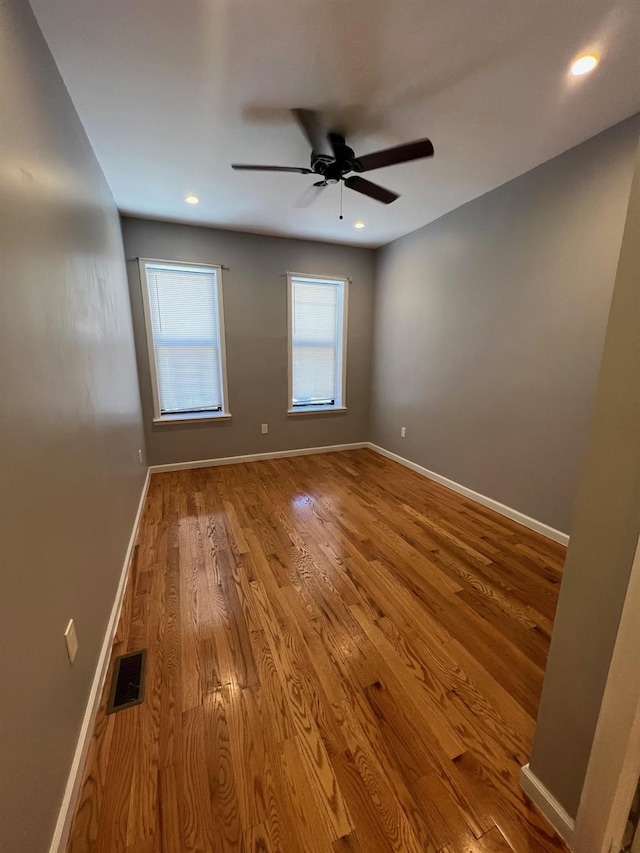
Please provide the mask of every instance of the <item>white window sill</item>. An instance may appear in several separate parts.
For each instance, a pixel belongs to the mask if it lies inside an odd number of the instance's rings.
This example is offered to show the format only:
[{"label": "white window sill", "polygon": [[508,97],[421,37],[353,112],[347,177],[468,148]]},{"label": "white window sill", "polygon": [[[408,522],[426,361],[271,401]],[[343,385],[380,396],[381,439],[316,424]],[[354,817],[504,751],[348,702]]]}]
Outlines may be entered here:
[{"label": "white window sill", "polygon": [[185,413],[166,415],[153,419],[153,423],[157,425],[170,424],[208,422],[214,420],[227,420],[231,419],[231,414],[223,412],[200,412],[198,413]]},{"label": "white window sill", "polygon": [[292,409],[288,409],[287,414],[289,416],[302,416],[307,415],[328,414],[338,412],[343,412],[347,411],[347,406],[320,406],[318,407],[308,407]]}]

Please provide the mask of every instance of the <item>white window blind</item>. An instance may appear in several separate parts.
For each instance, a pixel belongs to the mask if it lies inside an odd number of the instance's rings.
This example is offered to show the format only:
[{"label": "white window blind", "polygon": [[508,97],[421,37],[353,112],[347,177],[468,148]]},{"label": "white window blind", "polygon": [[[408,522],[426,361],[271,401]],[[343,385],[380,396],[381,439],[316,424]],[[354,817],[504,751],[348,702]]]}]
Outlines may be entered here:
[{"label": "white window blind", "polygon": [[155,369],[156,417],[186,414],[225,412],[224,362],[219,268],[191,266],[145,261],[147,323],[150,327],[152,342],[152,369]]},{"label": "white window blind", "polygon": [[291,397],[289,409],[298,410],[318,408],[343,407],[344,363],[343,335],[345,304],[345,280],[323,279],[291,275],[289,300],[290,304]]}]

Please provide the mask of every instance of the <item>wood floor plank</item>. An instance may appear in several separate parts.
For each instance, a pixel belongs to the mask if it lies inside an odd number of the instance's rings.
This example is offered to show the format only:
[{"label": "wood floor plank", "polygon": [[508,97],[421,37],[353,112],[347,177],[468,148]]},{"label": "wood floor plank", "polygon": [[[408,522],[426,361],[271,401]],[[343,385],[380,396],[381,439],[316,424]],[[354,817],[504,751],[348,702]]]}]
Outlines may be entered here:
[{"label": "wood floor plank", "polygon": [[287,784],[288,801],[295,814],[299,832],[311,853],[322,853],[332,848],[332,838],[314,790],[314,774],[297,736],[283,742],[280,746],[281,765]]},{"label": "wood floor plank", "polygon": [[528,760],[564,556],[564,548],[370,451],[363,450],[153,474],[134,552],[112,655],[147,648],[147,694],[144,703],[107,717],[104,687],[68,847],[72,853],[514,853],[567,853],[562,843],[518,787],[519,768]]},{"label": "wood floor plank", "polygon": [[[98,826],[95,842],[86,849],[94,849],[103,853],[115,850],[125,850],[127,845],[127,826],[130,801],[129,782],[133,775],[134,759],[134,748],[138,738],[136,712],[131,708],[120,712],[114,722],[110,748],[108,775],[104,796],[98,816]],[[114,779],[119,780],[117,784],[112,783]]]},{"label": "wood floor plank", "polygon": [[70,853],[82,853],[97,847],[99,823],[105,791],[111,748],[111,743],[115,721],[115,716],[105,714],[107,695],[104,691],[96,722],[96,727],[90,745],[84,773],[84,781],[76,810],[74,832],[70,838],[69,849]]},{"label": "wood floor plank", "polygon": [[498,827],[494,828],[477,840],[482,853],[513,853],[514,848],[511,847]]},{"label": "wood floor plank", "polygon": [[[268,831],[268,828],[264,823],[248,830],[244,835],[243,843],[245,853],[274,853],[275,849],[272,844]],[[241,849],[238,845],[233,850]]]},{"label": "wood floor plank", "polygon": [[170,853],[182,847],[183,805],[182,777],[173,764],[163,766],[159,769],[158,788],[158,801],[157,805],[159,832],[159,850],[163,853]]},{"label": "wood floor plank", "polygon": [[392,788],[394,795],[406,816],[411,830],[421,847],[426,850],[435,848],[434,840],[427,811],[420,800],[416,799],[406,782],[402,770],[396,763],[392,748],[388,742],[371,706],[363,693],[356,688],[351,691],[347,700],[342,703],[337,711],[343,724],[349,752],[354,757],[364,752],[371,773],[374,773]]},{"label": "wood floor plank", "polygon": [[357,832],[354,832],[349,835],[341,838],[334,842],[333,849],[334,853],[364,853],[364,849],[360,844]]},{"label": "wood floor plank", "polygon": [[153,604],[148,611],[144,634],[140,639],[140,646],[147,649],[146,667],[147,689],[144,702],[138,710],[138,736],[136,740],[133,773],[131,784],[127,831],[128,846],[154,847],[158,828],[158,814],[157,810],[160,740],[159,736],[162,700],[162,680],[165,624],[165,586],[163,573],[152,563],[148,595]]},{"label": "wood floor plank", "polygon": [[457,806],[465,821],[474,834],[481,835],[493,825],[477,798],[474,790],[459,773],[455,761],[450,760],[438,741],[428,736],[423,726],[399,699],[379,683],[367,690],[367,696],[381,727],[385,739],[390,745],[407,783],[412,789],[418,779],[430,773],[437,775]]},{"label": "wood floor plank", "polygon": [[432,772],[415,781],[416,792],[421,798],[428,815],[430,829],[434,837],[438,851],[450,845],[455,848],[470,838],[475,838],[465,821],[463,811],[451,796],[436,773]]},{"label": "wood floor plank", "polygon": [[526,796],[516,784],[500,776],[490,764],[485,762],[472,752],[468,751],[456,761],[459,772],[474,786],[487,812],[493,819],[508,843],[517,851],[556,851],[565,851],[565,846],[550,826],[531,804]]},{"label": "wood floor plank", "polygon": [[338,780],[350,804],[365,849],[379,851],[391,850],[395,853],[433,853],[435,847],[423,845],[416,835],[390,784],[379,771],[363,750],[359,749],[354,755],[349,751],[332,759]]},{"label": "wood floor plank", "polygon": [[429,689],[423,689],[426,681],[416,678],[414,672],[405,665],[404,661],[377,625],[370,622],[361,608],[355,605],[352,609],[367,632],[370,638],[388,666],[388,671],[385,675],[387,681],[399,682],[404,691],[405,701],[415,709],[415,715],[423,720],[426,727],[432,731],[443,753],[450,759],[464,752],[464,746],[451,721],[453,710],[445,693],[441,692],[436,698]]},{"label": "wood floor plank", "polygon": [[206,738],[203,707],[199,706],[183,713],[183,758],[182,762],[183,772],[183,840],[182,849],[195,853],[214,849],[214,831],[210,789],[206,755]]},{"label": "wood floor plank", "polygon": [[177,525],[177,519],[173,519],[171,527],[171,541],[163,574],[165,583],[164,636],[163,640],[162,671],[160,678],[160,689],[161,701],[159,727],[159,767],[180,766],[182,758],[181,748],[182,740],[182,669],[181,642],[180,573]]},{"label": "wood floor plank", "polygon": [[268,813],[263,775],[264,765],[264,749],[256,697],[252,691],[237,684],[230,684],[221,689],[226,709],[226,716],[228,720],[231,764],[236,783],[241,825],[245,831],[264,822]]},{"label": "wood floor plank", "polygon": [[206,695],[204,702],[205,744],[212,808],[212,816],[215,829],[216,851],[232,853],[241,847],[243,831],[240,816],[238,797],[225,703],[223,697],[223,691],[220,689]]},{"label": "wood floor plank", "polygon": [[197,640],[199,621],[198,604],[199,587],[198,574],[201,568],[194,560],[195,549],[192,545],[190,532],[192,527],[187,507],[188,496],[184,487],[178,494],[178,553],[180,592],[179,596],[181,632],[180,638],[181,668],[183,673],[189,673],[189,677],[182,680],[182,710],[187,711],[200,706],[203,694],[201,682],[202,669],[200,660],[201,654],[201,647]]}]

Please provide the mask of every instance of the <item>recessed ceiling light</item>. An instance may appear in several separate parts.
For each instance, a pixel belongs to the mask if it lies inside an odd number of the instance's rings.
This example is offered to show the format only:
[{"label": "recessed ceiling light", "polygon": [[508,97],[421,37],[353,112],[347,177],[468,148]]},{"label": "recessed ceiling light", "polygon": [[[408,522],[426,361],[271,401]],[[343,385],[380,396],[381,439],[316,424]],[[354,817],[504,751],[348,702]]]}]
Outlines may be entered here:
[{"label": "recessed ceiling light", "polygon": [[185,201],[186,203],[194,205],[199,203],[199,198],[196,196],[192,194],[185,196]]},{"label": "recessed ceiling light", "polygon": [[355,223],[354,226],[356,229],[361,229],[365,227],[365,223],[361,221],[359,221]]},{"label": "recessed ceiling light", "polygon": [[596,68],[599,62],[599,58],[591,53],[580,57],[574,61],[571,67],[571,73],[575,76],[581,76],[590,72]]}]

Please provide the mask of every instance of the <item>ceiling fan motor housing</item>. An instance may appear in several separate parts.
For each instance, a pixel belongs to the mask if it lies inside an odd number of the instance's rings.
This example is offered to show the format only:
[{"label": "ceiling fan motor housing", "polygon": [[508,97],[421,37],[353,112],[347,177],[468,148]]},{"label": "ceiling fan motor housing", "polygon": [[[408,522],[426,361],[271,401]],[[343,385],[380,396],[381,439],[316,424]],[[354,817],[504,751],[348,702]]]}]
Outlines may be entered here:
[{"label": "ceiling fan motor housing", "polygon": [[334,156],[312,152],[311,159],[311,167],[314,172],[323,176],[327,184],[334,184],[339,183],[343,176],[353,171],[362,171],[352,148],[346,145],[344,137],[338,134],[332,133],[329,136],[334,154]]}]

